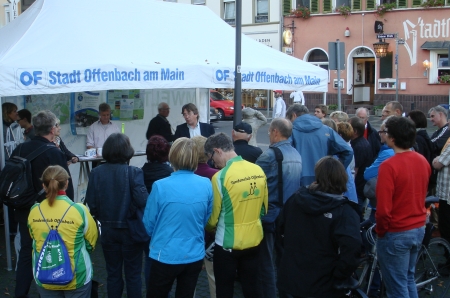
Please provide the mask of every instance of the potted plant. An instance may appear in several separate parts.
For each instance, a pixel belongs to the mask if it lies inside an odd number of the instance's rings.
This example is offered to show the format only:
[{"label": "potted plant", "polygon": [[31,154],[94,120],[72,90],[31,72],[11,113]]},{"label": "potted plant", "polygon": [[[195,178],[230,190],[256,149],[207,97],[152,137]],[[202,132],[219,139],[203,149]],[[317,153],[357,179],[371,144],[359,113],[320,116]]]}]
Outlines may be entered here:
[{"label": "potted plant", "polygon": [[378,106],[374,106],[375,116],[382,116],[382,111],[384,107],[384,105],[376,105]]},{"label": "potted plant", "polygon": [[299,5],[297,8],[292,10],[291,13],[294,17],[302,18],[307,19],[310,17],[310,11],[308,7],[302,6]]},{"label": "potted plant", "polygon": [[443,7],[445,4],[445,0],[427,0],[420,5],[420,6],[425,8],[438,7]]},{"label": "potted plant", "polygon": [[330,114],[338,109],[338,105],[336,104],[331,104],[327,106],[328,112]]},{"label": "potted plant", "polygon": [[336,8],[335,11],[336,12],[343,16],[345,17],[343,18],[347,18],[350,14],[351,16],[351,7],[349,6],[343,5],[341,6]]},{"label": "potted plant", "polygon": [[385,13],[392,10],[392,9],[396,8],[396,3],[384,3],[386,4],[381,4],[377,6],[375,13],[377,18],[379,18],[383,17]]},{"label": "potted plant", "polygon": [[447,75],[442,75],[438,77],[438,82],[442,84],[450,84],[450,75],[449,75],[445,74]]}]

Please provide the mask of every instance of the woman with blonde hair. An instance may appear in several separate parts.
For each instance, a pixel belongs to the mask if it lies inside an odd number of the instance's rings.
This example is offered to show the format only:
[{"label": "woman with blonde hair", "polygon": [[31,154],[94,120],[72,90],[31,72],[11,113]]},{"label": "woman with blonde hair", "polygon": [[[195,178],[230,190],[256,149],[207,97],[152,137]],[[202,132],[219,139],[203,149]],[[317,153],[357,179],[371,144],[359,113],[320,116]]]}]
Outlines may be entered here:
[{"label": "woman with blonde hair", "polygon": [[143,220],[147,233],[151,237],[150,248],[151,267],[149,283],[147,289],[147,297],[167,297],[175,279],[177,280],[176,297],[193,297],[198,277],[202,267],[203,259],[205,255],[204,228],[211,213],[213,194],[210,179],[194,174],[198,163],[198,156],[194,141],[183,137],[178,139],[173,143],[169,153],[169,160],[175,172],[169,177],[154,182],[151,192],[148,198]]},{"label": "woman with blonde hair", "polygon": [[34,269],[47,236],[49,229],[57,229],[67,249],[74,276],[72,281],[65,285],[43,284],[38,280],[38,277],[34,271],[35,280],[38,287],[38,291],[41,297],[90,297],[91,291],[93,272],[93,268],[89,253],[94,250],[98,235],[96,224],[86,207],[82,204],[72,202],[65,192],[68,186],[69,175],[65,169],[57,165],[55,166],[49,166],[43,173],[41,179],[46,195],[46,199],[41,202],[34,205],[31,209],[28,218],[28,225],[30,234],[33,240],[33,267]]}]

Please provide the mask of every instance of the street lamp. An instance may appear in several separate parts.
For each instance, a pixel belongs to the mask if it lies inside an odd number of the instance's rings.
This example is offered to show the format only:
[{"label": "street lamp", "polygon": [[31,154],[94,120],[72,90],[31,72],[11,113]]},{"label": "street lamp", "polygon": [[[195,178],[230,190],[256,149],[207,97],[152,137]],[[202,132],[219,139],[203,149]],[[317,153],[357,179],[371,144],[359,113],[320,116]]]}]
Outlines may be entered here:
[{"label": "street lamp", "polygon": [[379,42],[373,44],[374,51],[377,58],[381,58],[386,57],[388,48],[389,47],[389,43],[384,42],[382,39],[379,39]]}]

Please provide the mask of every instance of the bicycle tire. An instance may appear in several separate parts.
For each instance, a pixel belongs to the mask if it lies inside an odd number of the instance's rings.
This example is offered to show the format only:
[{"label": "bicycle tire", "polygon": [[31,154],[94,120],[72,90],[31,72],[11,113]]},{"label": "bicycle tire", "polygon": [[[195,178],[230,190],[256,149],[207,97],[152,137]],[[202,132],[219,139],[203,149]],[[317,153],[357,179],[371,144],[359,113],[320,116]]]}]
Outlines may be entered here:
[{"label": "bicycle tire", "polygon": [[415,271],[415,278],[417,289],[420,290],[425,289],[430,295],[433,291],[433,288],[447,286],[448,280],[448,275],[450,272],[450,243],[442,238],[433,238],[426,247],[422,246],[419,252],[417,259]]}]

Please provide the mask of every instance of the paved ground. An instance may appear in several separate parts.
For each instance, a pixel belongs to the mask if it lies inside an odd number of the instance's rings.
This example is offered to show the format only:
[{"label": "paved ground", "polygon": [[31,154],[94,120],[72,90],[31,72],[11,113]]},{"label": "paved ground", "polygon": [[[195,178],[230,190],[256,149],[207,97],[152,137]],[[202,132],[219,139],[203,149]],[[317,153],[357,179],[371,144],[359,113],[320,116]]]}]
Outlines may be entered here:
[{"label": "paved ground", "polygon": [[[6,271],[6,255],[4,226],[0,226],[0,297],[14,297],[15,275],[15,271]],[[107,297],[106,292],[106,270],[100,243],[99,241],[97,247],[92,255],[92,259],[94,264],[94,279],[100,283],[99,292],[99,297]],[[420,297],[450,297],[450,291],[445,295],[446,285],[450,282],[449,278],[443,278],[436,284],[434,293],[430,296],[424,292],[420,292]],[[197,285],[196,297],[210,297],[208,283],[205,270],[202,270]],[[267,132],[268,126],[264,126],[258,132],[258,143],[264,151],[269,145]],[[232,121],[221,121],[213,124],[218,132],[231,133]],[[381,123],[380,117],[371,116],[370,121],[373,127],[378,130]],[[243,297],[239,283],[235,282],[235,293],[234,297]],[[30,297],[39,297],[33,284],[30,291]],[[435,129],[430,122],[427,130],[430,135]],[[15,264],[15,253],[13,253],[13,264]],[[170,297],[174,297],[173,290]],[[145,287],[143,287],[143,293],[145,293]],[[127,297],[125,291],[123,297]],[[13,246],[11,251],[14,251]]]}]

